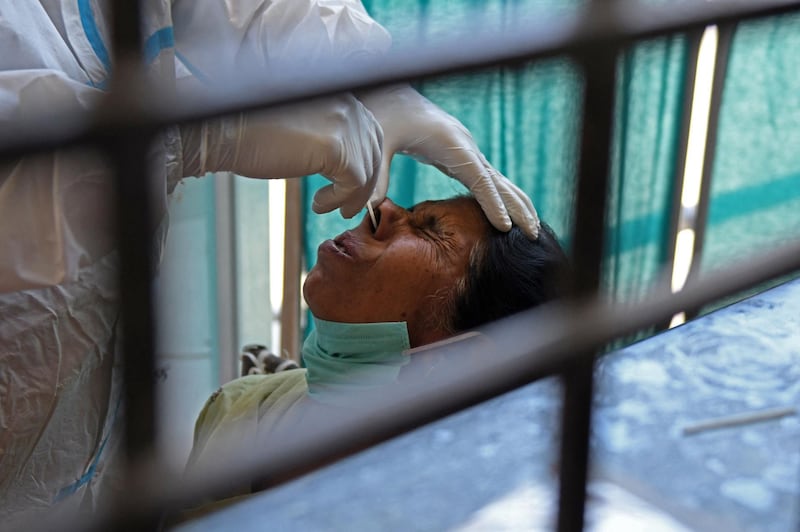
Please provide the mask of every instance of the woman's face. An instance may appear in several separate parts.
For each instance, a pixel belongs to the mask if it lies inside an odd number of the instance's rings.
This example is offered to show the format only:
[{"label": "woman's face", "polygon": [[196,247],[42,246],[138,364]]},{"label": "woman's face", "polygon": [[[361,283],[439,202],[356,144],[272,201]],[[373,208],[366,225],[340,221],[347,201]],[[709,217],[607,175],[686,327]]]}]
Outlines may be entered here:
[{"label": "woman's face", "polygon": [[456,284],[466,275],[471,250],[488,233],[489,225],[476,201],[471,198],[456,198],[447,200],[423,202],[407,210],[386,199],[375,209],[379,227],[374,232],[369,217],[365,217],[358,226],[319,246],[317,263],[308,274],[303,289],[305,299],[314,315],[325,320],[352,323],[407,321],[412,346],[422,345],[442,338],[446,334],[439,325],[443,319],[444,305]]}]

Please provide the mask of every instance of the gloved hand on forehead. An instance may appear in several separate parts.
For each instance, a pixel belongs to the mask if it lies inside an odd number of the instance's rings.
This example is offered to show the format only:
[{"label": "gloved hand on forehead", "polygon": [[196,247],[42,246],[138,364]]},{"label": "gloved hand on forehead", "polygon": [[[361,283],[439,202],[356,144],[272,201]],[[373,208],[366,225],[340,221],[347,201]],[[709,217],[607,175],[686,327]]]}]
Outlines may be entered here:
[{"label": "gloved hand on forehead", "polygon": [[258,178],[288,178],[320,173],[333,183],[316,191],[312,207],[315,212],[323,213],[338,209],[345,218],[350,218],[361,211],[375,189],[381,157],[383,130],[370,111],[350,93],[332,97],[322,98],[252,113],[214,119],[202,123],[181,126],[183,149],[184,176],[195,176],[217,171],[231,171],[244,176]]},{"label": "gloved hand on forehead", "polygon": [[384,135],[382,160],[376,189],[370,200],[373,205],[381,202],[387,193],[391,158],[398,152],[409,155],[422,162],[433,165],[447,175],[460,181],[468,188],[479,203],[492,225],[502,231],[509,231],[513,223],[517,225],[531,238],[538,238],[539,222],[537,213],[531,201],[525,193],[493,167],[484,157],[469,131],[456,119],[429,101],[409,85],[398,85],[357,94],[357,96],[372,113],[381,125]]}]

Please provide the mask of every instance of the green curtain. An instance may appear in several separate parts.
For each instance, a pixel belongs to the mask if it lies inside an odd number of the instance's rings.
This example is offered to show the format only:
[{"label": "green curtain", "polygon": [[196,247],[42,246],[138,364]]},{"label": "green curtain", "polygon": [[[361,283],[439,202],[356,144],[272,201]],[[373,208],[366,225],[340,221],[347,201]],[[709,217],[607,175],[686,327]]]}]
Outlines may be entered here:
[{"label": "green curtain", "polygon": [[737,29],[733,39],[720,111],[718,136],[711,187],[708,224],[701,260],[702,269],[706,271],[732,264],[791,240],[800,238],[800,15],[795,14],[741,24]]},{"label": "green curtain", "polygon": [[[522,65],[517,68],[501,68],[425,81],[416,88],[465,124],[490,162],[531,196],[542,219],[552,226],[568,249],[572,227],[573,206],[580,128],[582,78],[579,69],[565,58]],[[608,244],[604,272],[604,289],[615,297],[629,299],[644,294],[663,267],[671,196],[670,186],[681,103],[685,55],[683,39],[677,37],[640,44],[620,58],[615,134],[612,158],[612,186],[607,227]],[[407,41],[434,43],[449,30],[476,19],[502,25],[504,21],[518,21],[575,8],[579,2],[478,0],[440,1],[414,0],[373,0],[364,2],[370,14],[389,29],[397,46]],[[389,196],[404,207],[426,199],[446,197],[466,191],[459,183],[440,174],[437,170],[402,156],[394,157]],[[305,216],[306,264],[313,267],[318,243],[354,225],[354,221],[342,220],[338,214],[312,215]],[[328,182],[317,175],[305,180],[305,212],[310,213],[310,202],[314,191]]]},{"label": "green curtain", "polygon": [[603,275],[604,290],[618,301],[635,301],[644,298],[659,281],[669,281],[668,249],[671,244],[669,230],[673,201],[672,185],[675,169],[677,144],[681,122],[687,49],[684,36],[677,35],[641,43],[623,53],[618,61],[613,150],[611,161],[611,186],[607,219],[607,243]]}]

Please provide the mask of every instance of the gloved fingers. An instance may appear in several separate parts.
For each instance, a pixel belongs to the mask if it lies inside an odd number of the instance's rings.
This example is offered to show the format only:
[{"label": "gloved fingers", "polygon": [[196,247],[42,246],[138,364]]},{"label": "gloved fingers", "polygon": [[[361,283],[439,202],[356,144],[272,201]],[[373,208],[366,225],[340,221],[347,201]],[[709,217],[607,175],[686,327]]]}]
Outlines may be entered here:
[{"label": "gloved fingers", "polygon": [[[361,104],[361,107],[367,115],[371,117],[377,127],[374,129],[375,137],[373,138],[372,151],[373,170],[377,171],[385,155],[384,151],[386,148],[385,132],[370,110]],[[389,156],[390,160],[393,152]]]},{"label": "gloved fingers", "polygon": [[383,158],[380,163],[380,168],[377,173],[376,184],[369,201],[373,207],[377,206],[379,204],[385,199],[388,192],[390,171],[390,166],[393,154],[391,153],[385,153]]},{"label": "gloved fingers", "polygon": [[478,202],[487,218],[492,225],[499,230],[506,232],[511,229],[512,223],[505,206],[493,180],[487,174],[477,179],[472,179],[472,184],[469,188],[472,194]]},{"label": "gloved fingers", "polygon": [[508,182],[510,186],[514,189],[517,195],[523,202],[527,210],[528,215],[531,217],[533,222],[536,227],[538,234],[538,228],[540,224],[540,220],[538,214],[538,212],[529,196],[519,187],[515,184],[509,180]]},{"label": "gloved fingers", "polygon": [[368,202],[374,207],[384,200],[388,191],[390,168],[391,161],[394,154],[394,150],[389,150],[385,142],[385,134],[382,128],[378,128],[379,144],[373,152],[374,162],[371,184],[372,190]]},{"label": "gloved fingers", "polygon": [[[344,218],[351,218],[362,210],[378,184],[383,144],[383,131],[370,111],[354,97],[349,95],[346,101],[348,108],[342,112],[337,113],[338,117],[347,119],[336,135],[337,141],[329,158],[336,165],[326,164],[321,173],[333,183],[318,190],[315,194],[312,209],[318,213],[326,213],[338,208]],[[353,116],[361,117],[357,121],[350,123]]]},{"label": "gloved fingers", "polygon": [[312,210],[318,214],[322,214],[330,212],[338,208],[342,216],[347,219],[351,218],[360,212],[364,207],[371,191],[366,191],[360,187],[350,187],[344,186],[338,183],[334,183],[320,188],[315,194],[312,203]]},{"label": "gloved fingers", "polygon": [[312,202],[312,211],[318,214],[324,214],[334,210],[340,205],[337,201],[336,194],[333,189],[335,185],[331,184],[318,189],[315,193]]},{"label": "gloved fingers", "polygon": [[513,222],[518,224],[529,237],[535,238],[538,228],[538,218],[531,201],[522,191],[491,166],[481,152],[466,126],[428,100],[407,84],[369,91],[359,95],[359,99],[369,108],[380,123],[384,133],[384,161],[376,190],[370,201],[374,204],[385,196],[388,185],[388,161],[386,155],[392,149],[408,155],[421,162],[432,165],[447,175],[458,180],[468,188],[481,206],[487,218],[493,226],[502,231],[510,230]]},{"label": "gloved fingers", "polygon": [[442,153],[446,154],[447,159],[442,158],[429,162],[451,177],[458,180],[467,187],[478,202],[490,223],[499,230],[508,232],[513,224],[492,176],[493,168],[486,161],[470,137],[466,142],[469,147],[457,146],[445,148]]},{"label": "gloved fingers", "polygon": [[480,159],[482,163],[491,176],[513,223],[519,226],[528,237],[534,240],[538,239],[538,234],[540,223],[537,212],[529,196],[520,188],[491,165],[481,152]]},{"label": "gloved fingers", "polygon": [[493,169],[495,185],[502,199],[510,217],[514,224],[518,225],[527,236],[535,241],[538,237],[540,222],[536,211],[530,199],[522,190],[500,173]]}]

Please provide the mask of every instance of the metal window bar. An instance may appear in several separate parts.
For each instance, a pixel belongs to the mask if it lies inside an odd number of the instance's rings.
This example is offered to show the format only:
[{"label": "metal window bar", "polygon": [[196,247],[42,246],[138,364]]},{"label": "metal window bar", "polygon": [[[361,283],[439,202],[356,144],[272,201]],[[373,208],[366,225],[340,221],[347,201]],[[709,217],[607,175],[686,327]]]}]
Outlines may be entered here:
[{"label": "metal window bar", "polygon": [[[600,284],[605,232],[596,228],[604,228],[608,190],[618,49],[615,43],[589,50],[577,57],[584,73],[582,130],[579,158],[579,173],[577,186],[572,257],[574,273],[569,292],[575,298],[590,297],[597,293]],[[589,443],[591,422],[594,357],[599,345],[580,353],[580,358],[564,367],[559,486],[559,504],[557,528],[560,532],[582,530],[583,526],[589,456]],[[605,8],[598,2],[594,2],[590,10],[600,10]]]},{"label": "metal window bar", "polygon": [[164,95],[133,84],[127,90],[138,92],[140,101],[137,108],[126,108],[121,94],[116,105],[106,105],[102,119],[83,129],[75,130],[73,116],[56,116],[49,120],[32,123],[21,122],[14,131],[0,131],[0,157],[11,157],[81,144],[100,143],[118,129],[135,127],[154,130],[229,113],[259,109],[274,105],[302,101],[309,98],[335,94],[344,90],[360,90],[415,79],[461,73],[497,66],[570,54],[612,42],[624,45],[635,41],[703,28],[708,25],[783,14],[800,10],[799,0],[766,0],[756,3],[740,0],[727,0],[710,3],[688,3],[677,6],[650,5],[630,0],[617,0],[600,16],[589,18],[582,12],[542,20],[524,27],[506,27],[502,33],[489,35],[455,35],[432,50],[428,47],[410,48],[389,54],[380,61],[366,62],[362,68],[352,69],[332,68],[328,71],[308,74],[303,84],[279,85],[279,79],[269,93],[249,96],[221,94],[204,101],[187,99],[164,102]]},{"label": "metal window bar", "polygon": [[216,266],[217,270],[216,311],[219,356],[218,377],[220,383],[225,383],[240,375],[238,355],[240,347],[238,340],[238,323],[239,317],[238,284],[236,278],[236,266],[237,248],[235,234],[235,211],[236,207],[235,178],[232,173],[220,173],[215,176],[214,188],[215,206]]},{"label": "metal window bar", "polygon": [[[147,457],[155,440],[155,406],[153,380],[154,370],[154,313],[151,290],[152,269],[151,264],[152,245],[150,235],[151,206],[149,200],[146,158],[148,146],[153,130],[138,131],[135,127],[122,128],[108,139],[108,147],[116,176],[118,238],[120,243],[120,287],[122,302],[125,398],[126,402],[125,425],[125,449],[128,463],[132,464]],[[141,20],[141,6],[139,0],[114,4],[112,23],[112,37],[115,68],[108,105],[123,105],[136,112],[139,107],[133,87],[141,83],[143,68],[140,58],[141,31],[138,23],[131,22]],[[130,356],[138,352],[138,357]]]},{"label": "metal window bar", "polygon": [[[148,137],[160,128],[179,121],[197,120],[222,112],[249,109],[336,92],[345,88],[364,87],[421,76],[430,76],[563,53],[611,49],[628,41],[725,22],[798,10],[800,3],[786,0],[755,4],[723,2],[664,8],[616,3],[592,17],[575,16],[560,25],[535,28],[543,37],[531,37],[531,30],[506,32],[504,38],[458,40],[453,46],[424,54],[414,53],[383,59],[382,67],[345,76],[323,77],[303,92],[286,91],[260,101],[213,102],[206,111],[185,108],[172,112],[147,108],[139,83],[140,65],[138,61],[140,2],[115,3],[114,22],[115,73],[104,119],[79,132],[57,125],[42,129],[40,125],[2,136],[0,156],[7,157],[84,142],[103,144],[113,158],[117,179],[121,273],[127,403],[125,439],[129,481],[140,497],[122,500],[114,517],[96,520],[93,526],[134,527],[151,522],[155,512],[183,498],[164,489],[177,488],[187,495],[213,492],[212,484],[225,473],[196,485],[173,483],[153,473],[150,454],[154,440],[153,355],[153,319],[150,286],[151,273],[148,219],[145,154]],[[610,339],[663,320],[680,310],[694,307],[800,268],[800,244],[790,244],[773,254],[753,260],[700,283],[692,281],[692,289],[622,309],[595,302],[552,310],[552,315],[536,317],[550,328],[530,327],[530,312],[495,326],[506,331],[504,351],[527,356],[524,368],[482,370],[478,386],[474,375],[463,375],[446,387],[420,394],[415,402],[380,405],[389,415],[357,421],[330,429],[330,437],[278,447],[260,472],[282,481],[346,451],[355,452],[360,444],[372,444],[509,390],[547,374],[562,372],[577,360],[590,361],[595,349]],[[589,234],[589,222],[605,212],[602,207],[578,223],[577,235]],[[577,467],[565,481],[585,486],[585,467]],[[575,286],[591,286],[591,265],[584,266],[585,281],[580,276]],[[251,477],[249,468],[228,471],[229,479]],[[580,529],[581,522],[559,519],[561,530]],[[579,197],[594,186],[587,174],[581,178]],[[578,494],[569,507],[583,507],[583,495]],[[592,243],[577,246],[591,256]],[[601,145],[586,142],[581,151]],[[577,444],[585,448],[588,440]]]},{"label": "metal window bar", "polygon": [[[151,210],[147,160],[147,153],[154,130],[138,130],[134,127],[122,127],[117,135],[108,137],[108,145],[115,174],[118,236],[120,244],[120,282],[124,384],[123,392],[125,399],[124,428],[125,478],[130,478],[138,464],[151,459],[156,439],[155,358],[155,320],[151,279],[153,275],[152,260],[153,246],[150,231]],[[142,83],[144,70],[140,55],[142,8],[140,0],[114,3],[112,14],[112,40],[114,73],[111,82],[111,90],[108,105],[123,105],[135,113],[140,109],[135,88]],[[150,528],[157,524],[156,515],[139,513],[118,526],[121,530],[138,530]]]},{"label": "metal window bar", "polygon": [[[711,197],[711,189],[716,150],[720,111],[732,42],[737,23],[730,22],[719,26],[716,60],[714,64],[706,139],[706,148],[703,161],[700,192],[695,214],[694,223],[695,236],[689,275],[694,278],[700,274],[703,250]],[[686,309],[686,319],[692,319],[700,313],[700,308]]]},{"label": "metal window bar", "polygon": [[298,179],[289,179],[286,184],[286,202],[285,223],[283,297],[281,308],[281,348],[283,355],[299,362],[301,341],[300,331],[301,315],[301,286],[303,241],[302,240],[302,186]]}]

